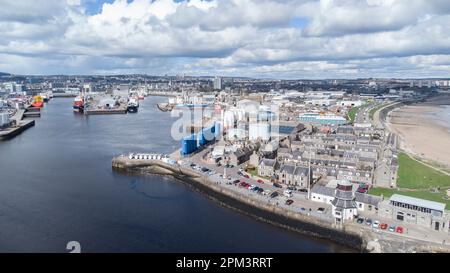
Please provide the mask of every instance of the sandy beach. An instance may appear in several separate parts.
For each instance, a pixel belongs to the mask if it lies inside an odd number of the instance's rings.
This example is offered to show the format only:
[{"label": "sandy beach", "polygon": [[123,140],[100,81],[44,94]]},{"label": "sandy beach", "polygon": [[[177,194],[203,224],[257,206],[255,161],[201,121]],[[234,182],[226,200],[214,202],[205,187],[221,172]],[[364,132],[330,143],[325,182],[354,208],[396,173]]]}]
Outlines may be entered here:
[{"label": "sandy beach", "polygon": [[430,160],[450,168],[450,129],[448,125],[450,122],[445,120],[449,115],[450,107],[445,105],[440,105],[428,102],[428,103],[405,106],[396,109],[389,114],[388,121],[388,125],[392,131],[396,132],[400,137],[400,142],[401,148],[412,154],[419,156],[426,160]]}]

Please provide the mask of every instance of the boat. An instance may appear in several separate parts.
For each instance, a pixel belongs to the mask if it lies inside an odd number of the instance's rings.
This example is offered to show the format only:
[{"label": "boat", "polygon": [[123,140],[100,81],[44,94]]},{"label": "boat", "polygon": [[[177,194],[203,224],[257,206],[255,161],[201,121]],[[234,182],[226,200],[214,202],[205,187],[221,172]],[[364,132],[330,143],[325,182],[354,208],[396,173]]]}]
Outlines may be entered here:
[{"label": "boat", "polygon": [[46,93],[41,93],[40,95],[42,98],[44,103],[48,103],[49,99],[49,98]]},{"label": "boat", "polygon": [[85,102],[84,101],[84,97],[82,96],[78,96],[74,99],[73,106],[73,110],[74,112],[83,113],[84,111]]},{"label": "boat", "polygon": [[40,96],[35,96],[33,99],[33,101],[31,105],[32,107],[36,107],[40,108],[43,107],[44,103],[43,98]]},{"label": "boat", "polygon": [[134,98],[130,98],[127,105],[127,111],[130,113],[137,113],[138,111],[139,106],[139,102],[138,99]]}]

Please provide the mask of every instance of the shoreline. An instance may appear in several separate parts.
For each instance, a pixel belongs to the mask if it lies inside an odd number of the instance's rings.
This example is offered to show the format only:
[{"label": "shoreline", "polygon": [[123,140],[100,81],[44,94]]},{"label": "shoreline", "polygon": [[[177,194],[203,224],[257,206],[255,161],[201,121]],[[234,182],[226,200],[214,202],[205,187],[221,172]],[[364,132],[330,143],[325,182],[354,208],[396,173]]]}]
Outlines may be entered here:
[{"label": "shoreline", "polygon": [[445,169],[450,169],[450,154],[446,151],[450,151],[450,128],[444,125],[442,120],[437,116],[439,111],[450,111],[450,108],[444,107],[443,105],[426,103],[419,103],[421,104],[408,105],[397,108],[390,112],[387,121],[389,129],[400,136],[400,148],[413,155],[426,161],[433,162]]}]

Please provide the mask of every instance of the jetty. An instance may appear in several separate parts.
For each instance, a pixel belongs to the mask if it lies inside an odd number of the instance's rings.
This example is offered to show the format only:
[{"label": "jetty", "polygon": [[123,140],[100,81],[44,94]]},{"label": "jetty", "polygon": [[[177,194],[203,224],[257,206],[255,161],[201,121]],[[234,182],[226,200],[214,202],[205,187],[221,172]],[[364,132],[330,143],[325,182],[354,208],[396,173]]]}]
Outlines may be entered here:
[{"label": "jetty", "polygon": [[[11,119],[12,121],[12,125],[8,127],[1,129],[0,130],[0,141],[7,140],[12,138],[20,134],[29,128],[33,127],[35,124],[35,120],[22,120],[26,117],[26,113],[29,108],[28,106],[26,109],[18,109],[17,111]],[[40,115],[40,108],[39,110],[39,117]]]},{"label": "jetty", "polygon": [[127,108],[125,107],[117,107],[119,108],[114,108],[96,109],[85,109],[84,112],[85,115],[100,115],[119,114],[126,114],[127,112]]}]

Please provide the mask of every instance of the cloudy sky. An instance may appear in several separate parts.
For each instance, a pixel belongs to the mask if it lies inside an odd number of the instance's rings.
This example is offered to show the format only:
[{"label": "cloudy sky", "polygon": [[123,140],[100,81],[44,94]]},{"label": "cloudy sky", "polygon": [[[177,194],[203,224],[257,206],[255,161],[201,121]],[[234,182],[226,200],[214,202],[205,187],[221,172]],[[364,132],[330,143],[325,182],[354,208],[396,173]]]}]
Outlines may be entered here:
[{"label": "cloudy sky", "polygon": [[263,78],[346,78],[369,77],[450,77],[450,1],[446,0],[197,0],[184,1],[161,0],[0,0],[0,71],[21,74],[96,74],[145,73],[155,75],[169,74],[243,76]]}]

